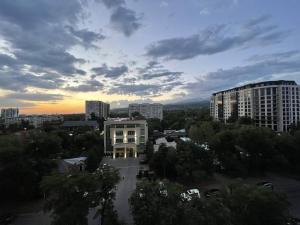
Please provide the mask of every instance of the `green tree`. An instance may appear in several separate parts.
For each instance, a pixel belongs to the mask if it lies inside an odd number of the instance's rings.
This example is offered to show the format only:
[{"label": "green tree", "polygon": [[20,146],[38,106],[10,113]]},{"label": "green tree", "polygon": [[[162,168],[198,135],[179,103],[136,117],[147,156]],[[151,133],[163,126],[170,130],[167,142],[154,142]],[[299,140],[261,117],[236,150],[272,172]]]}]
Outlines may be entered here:
[{"label": "green tree", "polygon": [[231,213],[231,219],[230,224],[237,225],[243,224],[244,225],[285,225],[286,221],[289,216],[288,208],[289,204],[285,196],[279,193],[269,190],[262,188],[244,185],[234,185],[227,189],[222,192],[221,200],[221,204],[225,205],[229,209]]},{"label": "green tree", "polygon": [[94,207],[98,207],[97,213],[96,213],[95,217],[100,217],[100,225],[115,225],[119,224],[116,211],[114,210],[113,203],[115,196],[116,184],[119,182],[120,178],[118,170],[115,169],[111,167],[102,167],[102,169],[99,169],[94,173],[96,177],[97,186],[97,190],[95,192],[93,199],[94,203]]},{"label": "green tree", "polygon": [[101,161],[103,157],[103,152],[99,150],[99,148],[94,147],[88,151],[88,155],[85,164],[86,162],[86,170],[90,172],[92,172],[96,170],[98,168]]},{"label": "green tree", "polygon": [[166,178],[166,177],[171,178],[177,177],[176,176],[176,171],[175,167],[176,163],[176,151],[175,149],[171,147],[167,147],[164,144],[160,146],[158,151],[154,153],[154,154],[150,162],[150,167],[160,176]]},{"label": "green tree", "polygon": [[45,204],[45,210],[51,212],[53,220],[51,224],[56,225],[61,225],[65,224],[74,225],[87,225],[87,216],[91,205],[94,198],[94,193],[97,188],[97,184],[92,174],[79,173],[79,174],[68,175],[62,174],[58,174],[45,177],[42,182],[41,187],[48,197]]},{"label": "green tree", "polygon": [[116,184],[118,183],[119,179],[118,171],[109,167],[99,169],[93,173],[62,174],[55,174],[50,176],[46,176],[43,180],[41,186],[47,197],[45,205],[45,210],[51,212],[53,220],[52,225],[61,225],[65,224],[72,225],[83,225],[87,224],[87,216],[89,212],[89,208],[93,208],[97,207],[97,211],[95,218],[100,216],[100,224],[103,225],[107,224],[112,225],[119,224],[116,212],[113,208],[113,202],[115,195]]},{"label": "green tree", "polygon": [[213,136],[215,133],[214,129],[211,123],[212,122],[205,121],[195,125],[191,126],[190,130],[189,131],[189,136],[194,142],[199,143],[205,143],[209,141]]},{"label": "green tree", "polygon": [[181,224],[177,222],[180,214],[179,202],[180,204],[180,195],[182,188],[181,186],[167,182],[168,181],[160,182],[151,182],[144,180],[142,182],[137,184],[137,187],[135,191],[132,195],[129,200],[134,221],[135,225],[170,225]]}]

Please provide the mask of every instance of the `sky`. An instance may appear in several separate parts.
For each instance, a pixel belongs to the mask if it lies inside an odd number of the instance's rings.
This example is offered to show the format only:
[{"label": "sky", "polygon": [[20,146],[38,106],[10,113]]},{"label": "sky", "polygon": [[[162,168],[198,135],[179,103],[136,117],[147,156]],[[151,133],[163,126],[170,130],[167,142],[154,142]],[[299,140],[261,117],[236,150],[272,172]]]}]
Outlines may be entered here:
[{"label": "sky", "polygon": [[213,92],[253,82],[282,79],[287,80],[294,80],[300,84],[300,0],[294,0],[79,0],[65,1],[57,0],[0,0],[0,108],[11,107],[20,107],[21,114],[83,113],[85,100],[99,100],[110,103],[112,108],[126,107],[131,102],[159,102],[164,104],[178,102],[199,101],[208,99]]}]

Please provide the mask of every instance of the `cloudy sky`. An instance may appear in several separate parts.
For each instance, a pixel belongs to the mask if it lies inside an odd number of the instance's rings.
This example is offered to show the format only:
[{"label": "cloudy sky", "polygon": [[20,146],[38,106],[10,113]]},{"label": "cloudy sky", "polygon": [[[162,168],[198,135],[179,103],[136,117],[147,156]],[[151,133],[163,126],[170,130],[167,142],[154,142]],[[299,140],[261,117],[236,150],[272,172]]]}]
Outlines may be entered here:
[{"label": "cloudy sky", "polygon": [[58,0],[0,0],[0,107],[19,107],[22,113],[61,113],[84,112],[84,100],[100,100],[110,102],[114,108],[125,106],[130,102],[158,102],[167,103],[208,98],[212,92],[251,82],[267,80],[282,79],[295,80],[300,84],[300,0],[294,0],[80,0],[64,1]]}]

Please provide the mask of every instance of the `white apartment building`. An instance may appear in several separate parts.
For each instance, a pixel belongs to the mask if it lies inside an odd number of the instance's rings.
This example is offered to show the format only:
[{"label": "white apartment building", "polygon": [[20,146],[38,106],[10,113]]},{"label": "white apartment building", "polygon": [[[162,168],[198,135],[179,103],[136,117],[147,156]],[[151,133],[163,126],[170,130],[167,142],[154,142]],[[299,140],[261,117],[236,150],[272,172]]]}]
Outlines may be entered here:
[{"label": "white apartment building", "polygon": [[101,101],[86,101],[85,104],[85,119],[87,120],[91,119],[91,114],[94,113],[96,117],[101,118],[107,119],[109,117],[110,111],[110,105]]},{"label": "white apartment building", "polygon": [[162,120],[163,118],[163,105],[158,103],[153,104],[145,103],[143,104],[129,104],[128,113],[129,111],[129,117],[131,117],[132,113],[137,112],[138,112],[147,119],[154,118],[156,118]]},{"label": "white apartment building", "polygon": [[1,109],[1,118],[6,119],[18,118],[19,116],[19,109],[17,108],[3,108],[5,109]]},{"label": "white apartment building", "polygon": [[119,157],[137,157],[139,153],[144,153],[146,144],[148,140],[148,126],[146,120],[131,120],[128,118],[123,118],[113,119],[111,118],[104,122],[104,151],[105,155],[110,155],[114,158]]},{"label": "white apartment building", "polygon": [[212,94],[210,109],[211,116],[216,120],[220,120],[225,122],[232,116],[236,116],[237,118],[244,117],[248,117],[252,118],[257,126],[262,127],[268,127],[279,132],[288,131],[291,124],[296,124],[300,122],[300,88],[295,81],[287,81],[281,80],[277,81],[270,81],[250,84]]},{"label": "white apartment building", "polygon": [[16,123],[20,122],[19,115],[19,109],[17,108],[4,108],[2,109],[1,110],[1,119],[4,124],[6,125],[4,126],[10,126],[8,125]]}]

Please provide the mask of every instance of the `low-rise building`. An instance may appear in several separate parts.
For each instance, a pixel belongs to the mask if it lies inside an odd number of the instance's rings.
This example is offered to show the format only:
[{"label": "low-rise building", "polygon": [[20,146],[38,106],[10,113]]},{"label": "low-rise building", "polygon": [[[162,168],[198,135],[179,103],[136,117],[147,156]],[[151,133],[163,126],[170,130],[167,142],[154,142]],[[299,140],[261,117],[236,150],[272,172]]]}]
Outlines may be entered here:
[{"label": "low-rise building", "polygon": [[59,115],[28,115],[26,116],[21,116],[20,119],[24,121],[28,121],[30,125],[31,125],[36,128],[42,127],[46,122],[56,122],[61,123],[63,120],[63,116]]},{"label": "low-rise building", "polygon": [[97,130],[99,129],[99,125],[98,125],[97,121],[64,121],[63,125],[62,123],[62,128],[64,128],[73,131],[73,130],[77,130],[83,128],[85,128],[93,130]]},{"label": "low-rise building", "polygon": [[111,118],[104,122],[104,151],[106,155],[110,155],[114,158],[119,157],[137,157],[139,154],[144,153],[146,144],[148,140],[148,126],[146,120],[132,120],[128,118],[114,118],[116,119]]},{"label": "low-rise building", "polygon": [[155,145],[154,143],[153,148],[154,152],[157,152],[159,150],[160,146],[165,145],[167,147],[171,147],[175,149],[175,151],[177,147],[177,143],[174,140],[169,142],[165,137],[161,137],[163,138],[159,138],[155,140]]}]

